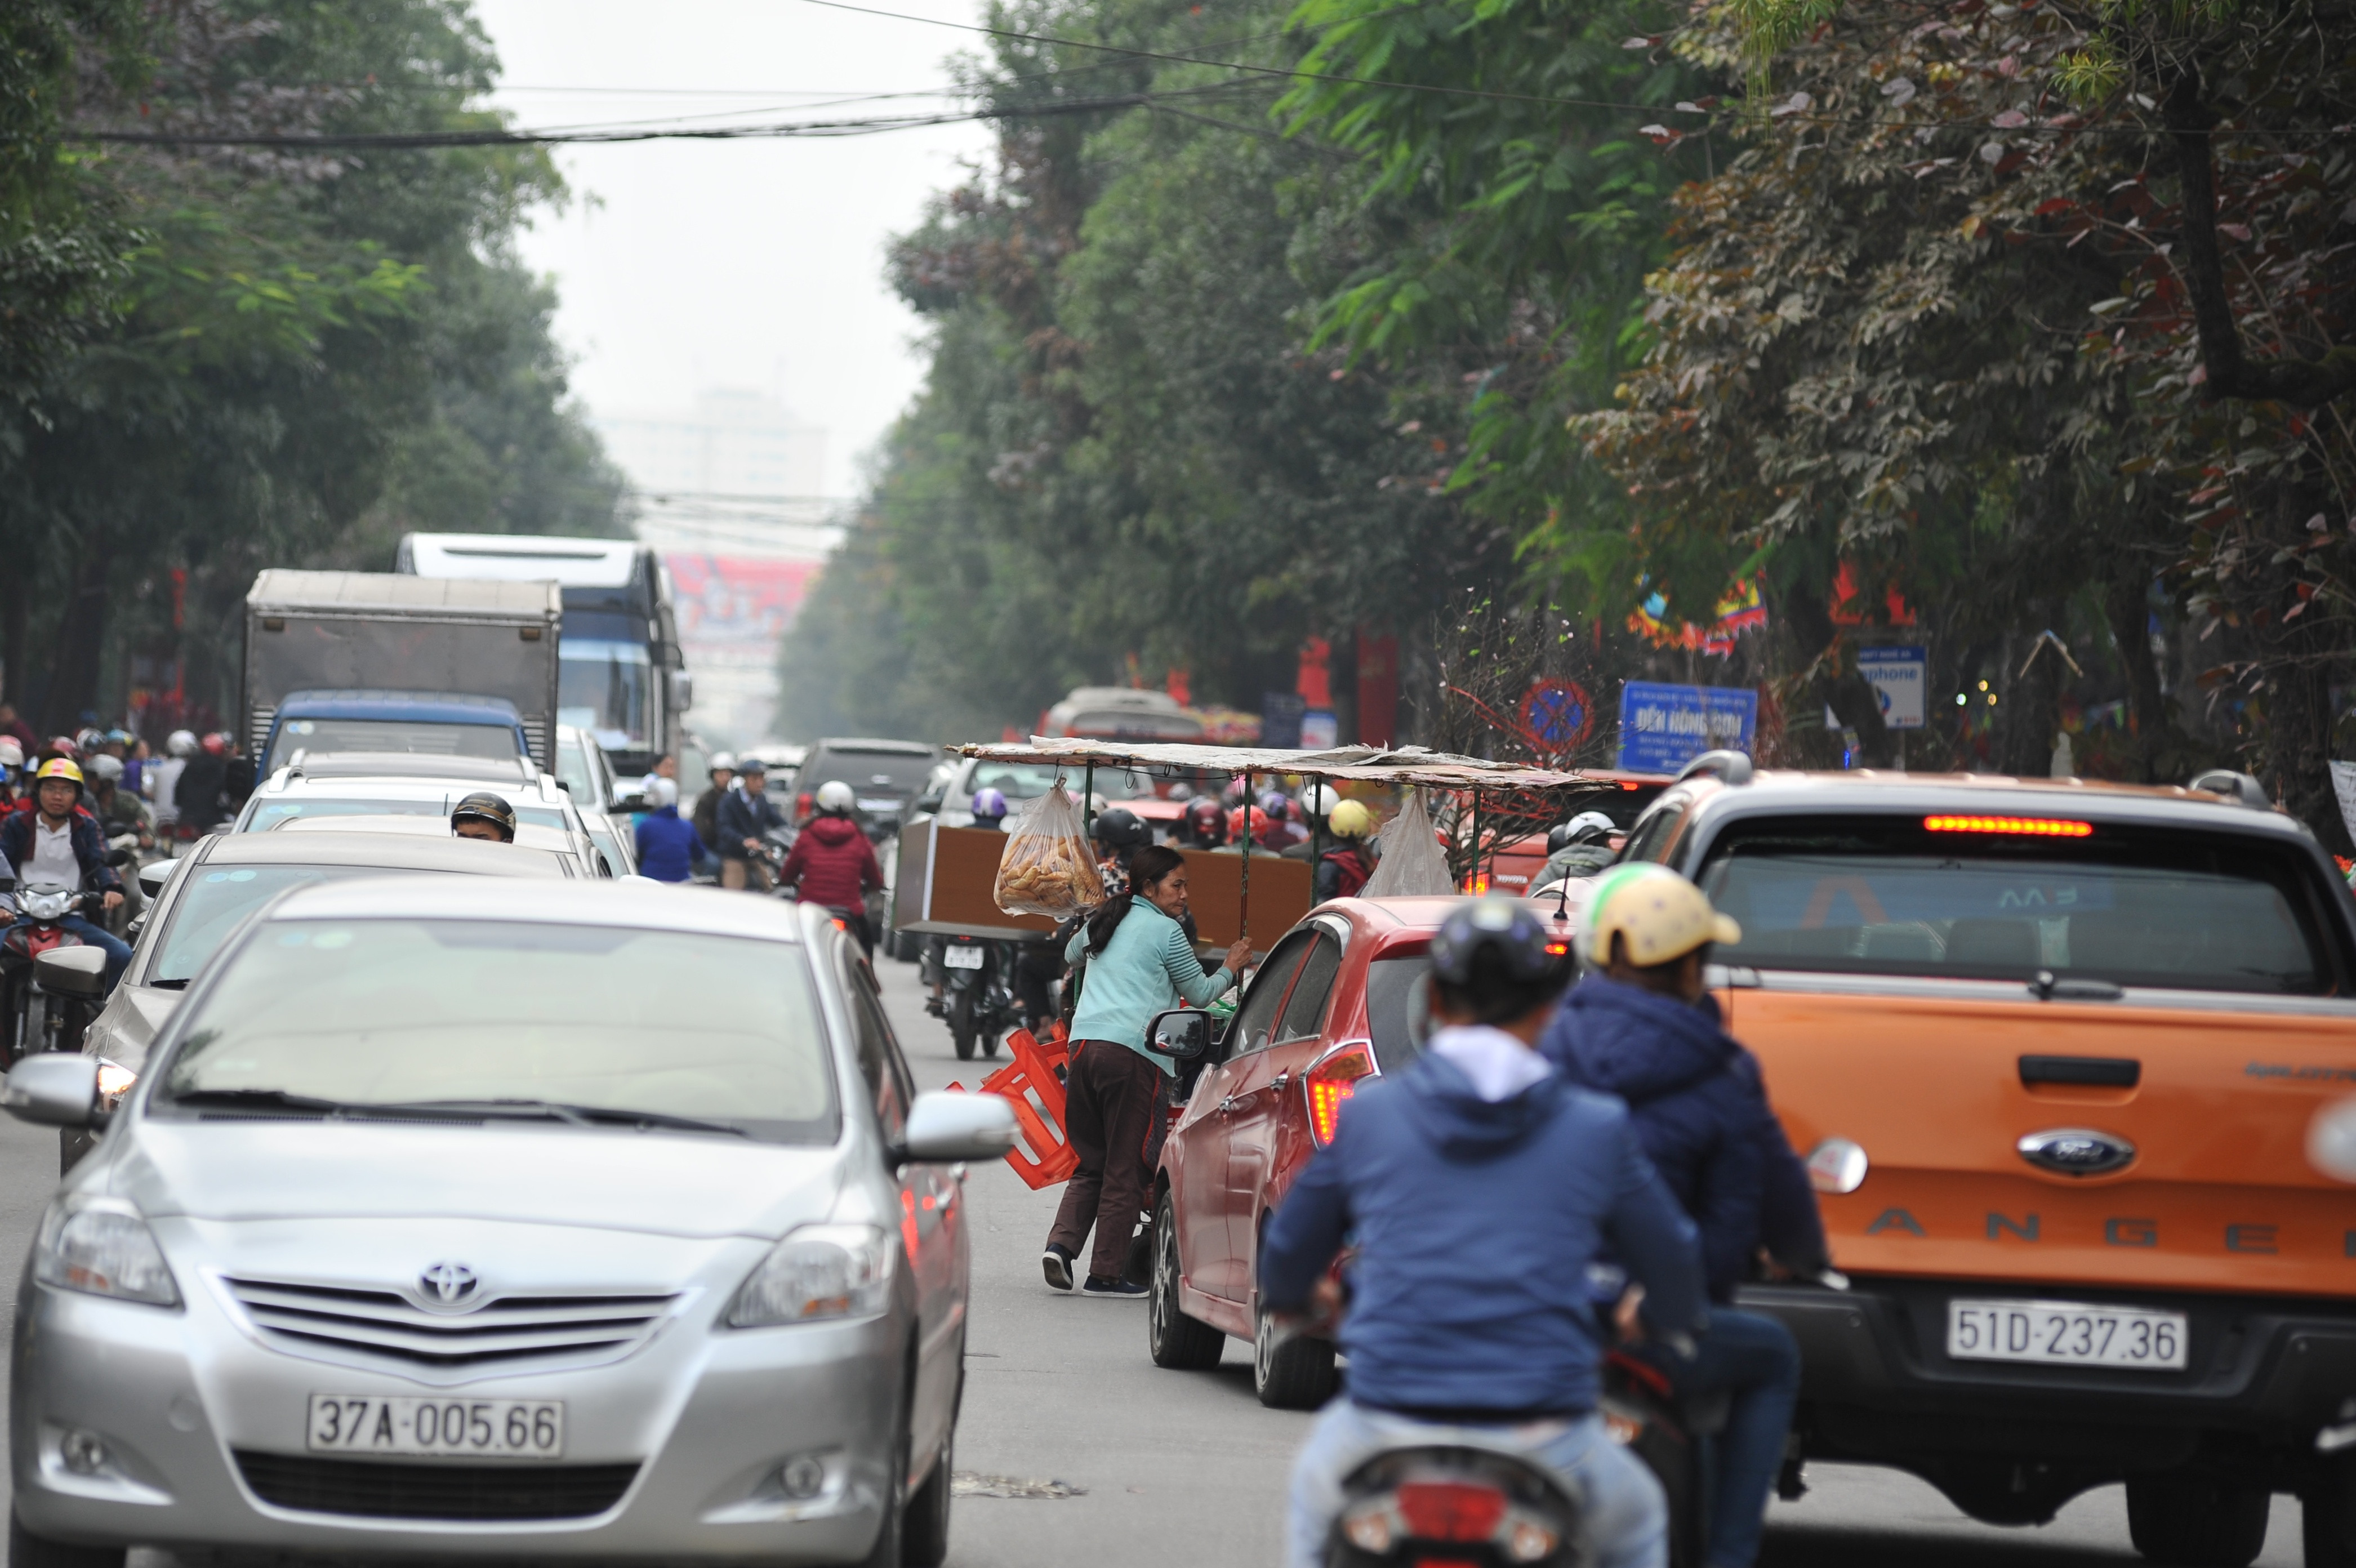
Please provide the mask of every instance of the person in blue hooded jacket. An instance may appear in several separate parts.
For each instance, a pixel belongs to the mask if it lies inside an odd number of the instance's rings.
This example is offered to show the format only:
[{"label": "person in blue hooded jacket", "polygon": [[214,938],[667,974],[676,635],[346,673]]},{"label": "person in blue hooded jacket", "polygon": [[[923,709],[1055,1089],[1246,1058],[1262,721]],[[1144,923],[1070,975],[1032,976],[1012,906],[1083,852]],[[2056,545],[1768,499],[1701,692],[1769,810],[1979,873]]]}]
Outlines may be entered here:
[{"label": "person in blue hooded jacket", "polygon": [[1750,1568],[1758,1552],[1767,1497],[1782,1461],[1801,1374],[1797,1348],[1780,1322],[1730,1305],[1762,1251],[1794,1273],[1815,1274],[1826,1267],[1826,1242],[1807,1176],[1769,1106],[1757,1061],[1726,1033],[1701,976],[1710,943],[1740,941],[1740,929],[1682,875],[1656,865],[1631,865],[1605,873],[1590,898],[1581,942],[1589,976],[1567,996],[1539,1047],[1569,1080],[1624,1101],[1648,1158],[1697,1229],[1711,1303],[1709,1331],[1693,1365],[1672,1371],[1682,1392],[1727,1391],[1732,1405],[1719,1453],[1708,1558],[1710,1568]]},{"label": "person in blue hooded jacket", "polygon": [[1646,1160],[1620,1102],[1580,1090],[1534,1048],[1567,980],[1537,920],[1515,900],[1483,897],[1453,910],[1433,940],[1429,1012],[1436,1032],[1406,1070],[1364,1082],[1342,1112],[1333,1142],[1308,1163],[1273,1218],[1258,1260],[1261,1302],[1269,1312],[1296,1313],[1311,1305],[1347,1235],[1355,1248],[1349,1304],[1336,1336],[1349,1360],[1347,1393],[1323,1410],[1293,1470],[1288,1539],[1289,1568],[1322,1565],[1344,1479],[1375,1453],[1404,1444],[1464,1442],[1515,1450],[1550,1470],[1586,1507],[1594,1568],[1657,1568],[1665,1562],[1665,1507],[1658,1482],[1609,1435],[1597,1412],[1602,1332],[1587,1279],[1590,1260],[1608,1247],[1646,1288],[1638,1314],[1650,1336],[1686,1355],[1708,1315],[1693,1229]]},{"label": "person in blue hooded jacket", "polygon": [[637,821],[634,832],[640,875],[667,883],[689,882],[695,863],[710,854],[692,823],[680,818],[677,807],[677,787],[670,779],[649,774],[645,796],[653,807]]}]

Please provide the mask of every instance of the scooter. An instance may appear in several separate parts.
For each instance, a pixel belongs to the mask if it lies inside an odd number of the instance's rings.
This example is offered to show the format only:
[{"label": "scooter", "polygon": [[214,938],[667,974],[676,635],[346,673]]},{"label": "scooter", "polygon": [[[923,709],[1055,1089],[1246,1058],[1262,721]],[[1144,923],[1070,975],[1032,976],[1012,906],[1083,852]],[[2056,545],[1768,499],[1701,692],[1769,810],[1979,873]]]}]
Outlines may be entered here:
[{"label": "scooter", "polygon": [[1540,1468],[1515,1455],[1485,1447],[1434,1444],[1391,1448],[1368,1460],[1343,1482],[1344,1503],[1329,1533],[1326,1568],[1564,1568],[1586,1559],[1581,1548],[1582,1511],[1578,1502]]},{"label": "scooter", "polygon": [[4,916],[11,922],[0,937],[0,1044],[10,1065],[35,1052],[78,1049],[91,1010],[80,1000],[47,992],[36,980],[37,961],[43,952],[85,945],[81,938],[65,929],[62,921],[97,903],[97,896],[68,887],[44,886],[27,889],[16,895],[16,912]]},{"label": "scooter", "polygon": [[1012,992],[1010,957],[997,940],[964,935],[946,936],[938,954],[944,975],[943,1016],[948,1025],[958,1060],[972,1060],[978,1045],[983,1057],[996,1058],[1002,1036],[1019,1020]]}]

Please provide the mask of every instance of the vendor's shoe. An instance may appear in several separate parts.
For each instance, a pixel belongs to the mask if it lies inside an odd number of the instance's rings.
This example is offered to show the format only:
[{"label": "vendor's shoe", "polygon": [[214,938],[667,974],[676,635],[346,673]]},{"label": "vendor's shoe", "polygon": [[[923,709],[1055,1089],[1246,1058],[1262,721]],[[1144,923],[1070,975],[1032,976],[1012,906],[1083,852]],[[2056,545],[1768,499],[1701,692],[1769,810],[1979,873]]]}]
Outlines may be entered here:
[{"label": "vendor's shoe", "polygon": [[1073,1278],[1071,1269],[1072,1257],[1057,1245],[1050,1244],[1043,1253],[1042,1262],[1045,1282],[1055,1290],[1069,1293],[1073,1288]]},{"label": "vendor's shoe", "polygon": [[937,1018],[945,1017],[945,1001],[938,997],[928,997],[924,1005],[924,1010],[926,1015]]},{"label": "vendor's shoe", "polygon": [[1151,1293],[1148,1285],[1118,1279],[1110,1280],[1089,1274],[1083,1284],[1081,1294],[1095,1296],[1119,1298],[1143,1298]]}]

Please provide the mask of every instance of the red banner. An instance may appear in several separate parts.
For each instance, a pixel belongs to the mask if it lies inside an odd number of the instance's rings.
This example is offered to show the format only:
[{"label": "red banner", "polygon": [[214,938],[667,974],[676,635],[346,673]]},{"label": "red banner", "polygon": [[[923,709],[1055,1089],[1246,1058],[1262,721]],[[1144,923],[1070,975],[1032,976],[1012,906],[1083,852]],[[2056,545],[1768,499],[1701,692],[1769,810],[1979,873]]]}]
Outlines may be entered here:
[{"label": "red banner", "polygon": [[663,559],[673,581],[680,638],[683,645],[754,650],[774,648],[790,626],[810,582],[821,569],[821,562],[785,561],[673,553]]}]

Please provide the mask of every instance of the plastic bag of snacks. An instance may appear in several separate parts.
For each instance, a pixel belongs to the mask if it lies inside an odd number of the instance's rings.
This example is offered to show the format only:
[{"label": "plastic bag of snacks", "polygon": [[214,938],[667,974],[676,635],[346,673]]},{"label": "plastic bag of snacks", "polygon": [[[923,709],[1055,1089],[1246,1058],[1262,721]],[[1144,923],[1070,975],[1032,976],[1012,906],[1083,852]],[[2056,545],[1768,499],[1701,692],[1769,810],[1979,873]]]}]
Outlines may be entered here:
[{"label": "plastic bag of snacks", "polygon": [[1102,904],[1106,894],[1077,806],[1058,782],[1008,827],[1009,840],[1002,853],[993,890],[994,903],[1006,913],[1062,917]]}]

